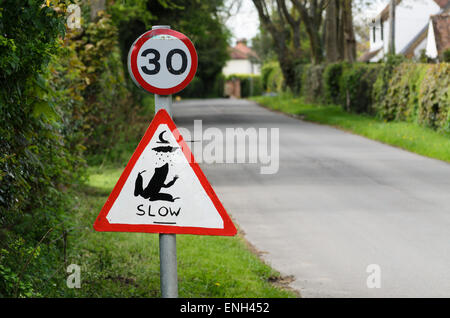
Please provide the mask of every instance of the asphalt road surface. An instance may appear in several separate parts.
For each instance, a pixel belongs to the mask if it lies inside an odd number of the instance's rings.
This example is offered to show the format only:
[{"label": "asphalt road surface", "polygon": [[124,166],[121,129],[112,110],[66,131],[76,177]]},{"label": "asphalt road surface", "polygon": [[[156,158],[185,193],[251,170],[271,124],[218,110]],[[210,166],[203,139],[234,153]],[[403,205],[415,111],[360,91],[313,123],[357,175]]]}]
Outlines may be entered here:
[{"label": "asphalt road surface", "polygon": [[[251,102],[243,100],[211,99],[183,101],[174,104],[174,119],[177,125],[192,130],[194,119],[202,119],[203,129],[215,127],[224,132],[226,128],[279,128],[279,171],[274,174],[261,174],[261,163],[230,163],[200,164],[228,212],[243,231],[247,240],[262,252],[262,259],[286,276],[291,275],[296,279],[290,284],[305,297],[450,297],[450,164],[424,157],[327,126],[310,123],[267,110]],[[191,148],[197,142],[194,135],[190,143]],[[209,142],[203,141],[203,147]]]}]

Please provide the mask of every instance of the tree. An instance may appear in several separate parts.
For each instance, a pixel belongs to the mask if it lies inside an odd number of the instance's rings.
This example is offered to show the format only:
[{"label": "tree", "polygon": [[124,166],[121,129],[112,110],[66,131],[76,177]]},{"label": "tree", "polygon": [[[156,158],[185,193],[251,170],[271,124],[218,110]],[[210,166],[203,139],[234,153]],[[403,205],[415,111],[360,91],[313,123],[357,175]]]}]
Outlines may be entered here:
[{"label": "tree", "polygon": [[323,45],[322,40],[320,34],[323,18],[323,12],[327,5],[329,1],[325,0],[291,0],[293,4],[300,14],[302,21],[305,26],[309,39],[312,58],[314,64],[320,64],[323,60]]},{"label": "tree", "polygon": [[286,85],[294,91],[295,73],[295,67],[302,55],[301,44],[301,34],[300,30],[301,24],[301,19],[295,11],[293,7],[289,9],[284,0],[277,0],[269,10],[266,0],[253,0],[259,16],[262,27],[269,33],[273,41],[274,47]]},{"label": "tree", "polygon": [[212,90],[219,75],[229,56],[227,49],[228,45],[229,33],[222,22],[220,15],[224,0],[211,0],[207,1],[195,0],[137,0],[128,5],[118,1],[111,5],[109,9],[119,28],[119,42],[122,52],[122,57],[125,70],[128,51],[131,45],[138,36],[150,29],[152,25],[170,25],[174,29],[185,34],[192,40],[199,56],[197,74],[191,87],[197,83],[205,95]]},{"label": "tree", "polygon": [[324,44],[327,62],[334,62],[344,60],[351,62],[354,62],[356,58],[356,42],[353,27],[352,4],[352,0],[330,0],[327,5],[324,31],[325,33],[325,39]]},{"label": "tree", "polygon": [[394,55],[396,53],[395,50],[395,12],[396,0],[390,0],[389,15],[389,45],[388,49],[389,53]]}]

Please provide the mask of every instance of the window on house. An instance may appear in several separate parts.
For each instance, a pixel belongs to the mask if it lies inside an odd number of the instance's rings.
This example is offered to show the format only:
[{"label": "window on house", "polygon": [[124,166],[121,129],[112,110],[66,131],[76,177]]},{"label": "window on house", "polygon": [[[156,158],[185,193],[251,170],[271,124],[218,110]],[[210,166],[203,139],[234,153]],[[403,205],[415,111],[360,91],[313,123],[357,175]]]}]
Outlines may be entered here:
[{"label": "window on house", "polygon": [[384,26],[383,21],[380,21],[381,36],[381,39],[383,42],[384,38]]},{"label": "window on house", "polygon": [[374,24],[373,29],[373,42],[376,42],[376,27]]}]

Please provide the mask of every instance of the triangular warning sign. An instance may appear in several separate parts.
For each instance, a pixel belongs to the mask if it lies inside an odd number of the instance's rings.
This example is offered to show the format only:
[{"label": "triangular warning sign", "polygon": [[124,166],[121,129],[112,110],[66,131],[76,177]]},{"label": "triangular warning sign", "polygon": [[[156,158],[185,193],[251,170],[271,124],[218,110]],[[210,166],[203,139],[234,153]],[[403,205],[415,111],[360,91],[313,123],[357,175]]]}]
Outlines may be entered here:
[{"label": "triangular warning sign", "polygon": [[165,110],[160,110],[155,116],[94,223],[94,230],[101,231],[163,233],[209,235],[222,235],[231,236],[236,234],[236,229],[231,220],[199,166],[195,161],[188,147],[179,133],[173,121]]}]

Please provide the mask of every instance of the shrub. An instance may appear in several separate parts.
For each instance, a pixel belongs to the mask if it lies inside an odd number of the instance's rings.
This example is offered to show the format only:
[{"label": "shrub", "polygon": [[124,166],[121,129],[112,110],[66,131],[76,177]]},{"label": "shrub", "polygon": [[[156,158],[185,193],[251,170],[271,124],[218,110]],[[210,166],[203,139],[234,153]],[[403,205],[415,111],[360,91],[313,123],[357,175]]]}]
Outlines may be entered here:
[{"label": "shrub", "polygon": [[177,94],[184,98],[211,98],[222,97],[224,96],[225,76],[222,74],[218,74],[214,79],[212,85],[208,85],[208,87],[212,87],[212,89],[207,89],[207,86],[204,81],[199,76],[195,76],[186,88]]},{"label": "shrub", "polygon": [[325,67],[324,65],[313,65],[305,65],[302,70],[301,81],[301,91],[303,96],[305,96],[305,100],[309,102],[322,102],[323,98],[322,94],[323,92],[322,79],[323,71]]},{"label": "shrub", "polygon": [[343,72],[340,83],[340,91],[341,97],[339,97],[345,101],[341,104],[346,111],[358,113],[373,113],[372,100],[372,89],[382,66],[375,64],[366,64],[354,63],[351,68],[346,68]]},{"label": "shrub", "polygon": [[262,83],[262,79],[260,75],[240,74],[232,74],[227,77],[227,80],[239,79],[240,83],[240,87],[241,97],[245,97],[256,96],[261,95],[263,91],[262,88],[263,87]]},{"label": "shrub", "polygon": [[382,66],[378,76],[373,86],[372,95],[372,109],[383,118],[387,120],[395,119],[389,117],[389,113],[383,113],[384,109],[383,102],[388,90],[391,77],[396,66],[400,65],[405,59],[402,55],[389,55],[386,60],[386,61]]},{"label": "shrub", "polygon": [[208,97],[224,97],[225,79],[225,78],[224,74],[221,73],[216,76],[213,87],[213,90],[210,96]]},{"label": "shrub", "polygon": [[386,120],[401,120],[414,121],[417,115],[418,103],[418,88],[423,78],[427,66],[424,64],[402,63],[393,69],[389,81],[388,89],[386,93],[378,104],[377,112],[380,117]]},{"label": "shrub", "polygon": [[450,61],[450,49],[446,49],[443,53],[443,62],[449,63]]},{"label": "shrub", "polygon": [[349,67],[348,63],[343,62],[339,63],[334,63],[326,65],[323,74],[323,84],[324,98],[324,102],[331,104],[339,104],[343,102],[340,92],[340,84],[342,75],[345,68]]},{"label": "shrub", "polygon": [[293,93],[296,95],[300,94],[302,90],[302,84],[303,74],[307,65],[308,64],[297,64],[295,67],[294,72],[295,74],[294,91]]},{"label": "shrub", "polygon": [[427,126],[450,132],[450,69],[450,65],[446,63],[436,64],[428,65],[426,73],[420,86],[419,97],[418,122]]},{"label": "shrub", "polygon": [[284,83],[282,72],[278,62],[270,62],[263,65],[261,72],[262,91],[266,92],[282,92]]},{"label": "shrub", "polygon": [[27,296],[40,296],[43,286],[51,286],[55,281],[54,275],[56,267],[61,265],[63,259],[62,246],[58,240],[64,227],[68,225],[66,218],[73,204],[67,189],[78,181],[83,169],[80,140],[73,132],[77,109],[73,107],[76,103],[77,94],[71,95],[65,87],[54,88],[49,80],[53,77],[48,68],[49,63],[60,51],[60,38],[64,33],[64,18],[62,13],[45,6],[43,1],[27,1],[3,0],[0,12],[0,80],[1,84],[0,95],[0,275],[0,297]]}]

